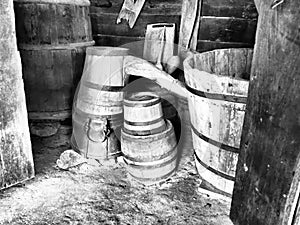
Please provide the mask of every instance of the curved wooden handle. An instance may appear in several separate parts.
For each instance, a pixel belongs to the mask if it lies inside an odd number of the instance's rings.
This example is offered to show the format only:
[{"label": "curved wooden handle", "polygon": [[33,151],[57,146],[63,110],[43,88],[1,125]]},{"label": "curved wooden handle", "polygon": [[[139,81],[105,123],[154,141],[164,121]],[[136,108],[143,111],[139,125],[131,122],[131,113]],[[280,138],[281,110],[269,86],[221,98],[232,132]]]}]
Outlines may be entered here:
[{"label": "curved wooden handle", "polygon": [[147,61],[143,59],[132,56],[126,56],[124,62],[124,70],[127,75],[132,75],[144,77],[150,79],[154,81],[162,87],[175,94],[180,96],[181,97],[188,98],[189,94],[189,93],[184,86],[183,83],[176,79],[175,79],[164,71],[160,70],[152,64]]}]

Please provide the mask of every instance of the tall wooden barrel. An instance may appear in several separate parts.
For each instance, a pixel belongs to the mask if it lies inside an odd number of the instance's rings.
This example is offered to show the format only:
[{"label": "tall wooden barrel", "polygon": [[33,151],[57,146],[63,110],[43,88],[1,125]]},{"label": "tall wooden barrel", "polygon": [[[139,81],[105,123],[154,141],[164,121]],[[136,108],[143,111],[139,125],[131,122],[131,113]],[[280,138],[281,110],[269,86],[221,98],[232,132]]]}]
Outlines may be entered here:
[{"label": "tall wooden barrel", "polygon": [[73,106],[73,113],[72,117],[73,125],[73,131],[71,139],[71,143],[72,147],[86,157],[96,159],[108,159],[120,154],[120,143],[118,138],[123,120],[123,88],[125,84],[125,79],[123,73],[123,59],[128,53],[128,49],[123,48],[105,47],[88,47],[86,51],[86,56],[84,69],[80,84],[78,87]]},{"label": "tall wooden barrel", "polygon": [[130,176],[139,182],[143,184],[148,185],[154,184],[162,181],[166,179],[174,173],[176,169],[177,155],[177,144],[175,135],[173,127],[170,121],[167,120],[167,127],[163,132],[155,134],[140,136],[129,134],[122,130],[121,137],[122,151],[124,155],[124,160],[127,165],[127,170]]},{"label": "tall wooden barrel", "polygon": [[54,1],[48,0],[14,0],[14,6],[16,18],[16,30],[18,46],[21,55],[27,105],[29,113],[29,119],[57,119],[62,120],[71,116],[72,103],[77,84],[81,76],[84,63],[85,51],[86,47],[94,45],[91,30],[91,24],[89,14],[89,6],[90,4],[88,0],[58,0]]},{"label": "tall wooden barrel", "polygon": [[238,158],[240,142],[246,104],[248,88],[248,81],[241,78],[249,77],[253,52],[252,49],[223,49],[197,54],[184,60],[184,67],[186,86],[190,93],[188,102],[190,111],[191,125],[195,158],[197,169],[201,177],[215,188],[225,194],[230,195],[232,194],[235,177],[236,166]]},{"label": "tall wooden barrel", "polygon": [[161,101],[159,97],[150,93],[140,92],[131,94],[124,99],[124,124],[123,129],[126,133],[134,135],[147,135],[160,133],[165,130],[166,126],[162,110]]}]

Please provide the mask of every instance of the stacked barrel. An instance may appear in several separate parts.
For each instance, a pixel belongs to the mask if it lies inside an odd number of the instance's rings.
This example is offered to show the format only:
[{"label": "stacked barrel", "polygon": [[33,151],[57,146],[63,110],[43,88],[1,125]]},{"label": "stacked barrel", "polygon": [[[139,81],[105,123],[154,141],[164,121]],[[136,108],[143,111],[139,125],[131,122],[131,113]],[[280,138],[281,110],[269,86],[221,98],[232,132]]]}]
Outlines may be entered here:
[{"label": "stacked barrel", "polygon": [[152,93],[146,93],[141,92],[131,94],[124,99],[124,125],[121,134],[122,151],[124,155],[124,160],[127,165],[127,168],[129,175],[139,182],[148,185],[157,183],[166,179],[175,172],[177,164],[177,141],[172,123],[168,120],[164,120],[161,103],[161,99]]}]

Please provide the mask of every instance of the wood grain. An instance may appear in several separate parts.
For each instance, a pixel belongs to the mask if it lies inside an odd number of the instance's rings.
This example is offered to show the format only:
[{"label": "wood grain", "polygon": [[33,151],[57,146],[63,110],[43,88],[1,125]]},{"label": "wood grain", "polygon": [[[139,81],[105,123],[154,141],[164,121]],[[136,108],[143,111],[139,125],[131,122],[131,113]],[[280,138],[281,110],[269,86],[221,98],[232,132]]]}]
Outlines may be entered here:
[{"label": "wood grain", "polygon": [[177,144],[175,135],[173,127],[170,121],[166,121],[167,123],[167,128],[163,132],[156,134],[152,135],[140,136],[136,136],[128,134],[122,130],[121,137],[122,151],[124,155],[124,160],[127,165],[127,169],[129,174],[135,179],[139,182],[146,185],[151,185],[162,181],[166,179],[174,173],[176,168],[177,162]]},{"label": "wood grain", "polygon": [[72,109],[72,102],[76,87],[81,77],[85,55],[85,47],[94,45],[92,38],[91,24],[89,14],[89,5],[84,1],[76,1],[72,4],[63,0],[62,2],[57,1],[53,2],[45,1],[19,1],[14,2],[14,6],[16,17],[16,30],[18,46],[21,54],[25,87],[26,98],[30,119],[49,119],[49,116],[53,115],[52,119],[66,119],[69,114],[65,112]]},{"label": "wood grain", "polygon": [[91,30],[91,26],[89,14],[89,6],[85,6],[62,4],[47,4],[19,2],[14,2],[14,8],[16,16],[16,27],[18,43],[35,45],[44,44],[53,45],[74,43],[81,42],[92,41]]},{"label": "wood grain", "polygon": [[[229,195],[232,194],[235,173],[238,155],[246,104],[239,100],[234,100],[240,97],[247,98],[248,86],[248,81],[243,79],[245,75],[250,73],[252,57],[252,49],[224,49],[207,52],[189,57],[184,61],[185,77],[186,84],[190,93],[188,100],[191,122],[193,138],[193,146],[195,150],[195,159],[198,172],[201,177],[218,189]],[[225,95],[234,97],[232,100],[219,98],[216,98]],[[196,92],[190,89],[198,90]]]},{"label": "wood grain", "polygon": [[17,50],[15,32],[15,21],[12,1],[8,0],[4,0],[0,2],[0,58],[0,144],[0,189],[6,188],[13,185],[23,182],[34,177],[34,166],[31,147],[28,124],[26,107],[23,80],[22,81],[21,62],[19,53]]},{"label": "wood grain", "polygon": [[259,16],[254,57],[252,68],[246,115],[241,144],[241,152],[238,165],[236,183],[234,189],[233,198],[230,216],[234,224],[251,225],[249,224],[266,225],[288,224],[283,221],[288,194],[289,194],[299,161],[300,153],[300,124],[299,119],[300,109],[299,105],[300,99],[300,57],[300,34],[298,29],[300,17],[300,1],[286,1],[275,9],[270,9],[270,0],[256,0]]}]

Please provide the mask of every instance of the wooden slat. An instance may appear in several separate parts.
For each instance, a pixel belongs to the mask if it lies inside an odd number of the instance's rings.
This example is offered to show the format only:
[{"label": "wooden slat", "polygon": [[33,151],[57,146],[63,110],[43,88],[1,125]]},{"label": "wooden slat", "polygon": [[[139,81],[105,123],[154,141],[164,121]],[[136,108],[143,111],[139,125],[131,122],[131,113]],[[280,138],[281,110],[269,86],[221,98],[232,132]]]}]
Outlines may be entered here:
[{"label": "wooden slat", "polygon": [[257,22],[256,20],[250,20],[234,18],[226,17],[202,17],[201,22],[198,39],[201,40],[222,41],[223,42],[235,42],[254,43],[255,39],[256,26]]},{"label": "wooden slat", "polygon": [[[203,6],[202,15],[205,16],[233,17],[242,18],[248,18],[250,19],[257,18],[257,13],[256,8],[253,1],[243,0],[217,0],[210,1],[208,0],[203,0]],[[141,13],[142,15],[147,14],[154,14],[181,15],[181,10],[182,0],[173,0],[175,1],[167,0],[153,0],[149,1],[146,1]],[[123,1],[117,0],[91,0],[91,13],[111,13],[118,14],[122,6]]]},{"label": "wooden slat", "polygon": [[[256,20],[251,20],[231,18],[227,17],[223,18],[215,17],[201,17],[201,23],[198,40],[203,40],[220,41],[227,42],[235,42],[254,43],[256,27]],[[119,24],[117,25],[115,21],[117,16],[113,14],[91,14],[92,25],[93,35],[99,34],[112,35],[122,36],[143,37],[145,36],[146,26],[148,23],[169,22],[175,22],[178,30],[178,26],[180,22],[180,16],[156,15],[141,15],[139,19],[135,25],[133,29],[130,29],[126,23]]]},{"label": "wooden slat", "polygon": [[241,42],[224,42],[214,41],[198,40],[197,51],[199,52],[210,51],[215,49],[232,48],[250,48],[254,46],[254,44],[245,43]]},{"label": "wooden slat", "polygon": [[292,182],[299,164],[300,154],[300,123],[299,119],[300,111],[299,103],[300,99],[300,33],[299,29],[300,13],[300,1],[285,1],[275,9],[271,9],[269,0],[256,0],[259,11],[258,27],[254,52],[246,113],[236,177],[230,216],[234,224],[253,225],[277,225],[290,224],[283,221],[288,196],[292,187]]},{"label": "wooden slat", "polygon": [[258,16],[256,8],[253,0],[203,0],[203,5],[202,16],[211,16],[226,17],[230,17],[254,19]]},{"label": "wooden slat", "polygon": [[[93,36],[97,46],[112,46],[116,47],[121,46],[125,47],[130,48],[132,54],[142,57],[143,53],[144,39],[143,37],[131,37],[114,35],[109,35],[99,34]],[[197,49],[198,52],[210,51],[210,50],[226,48],[250,48],[254,46],[254,44],[252,43],[234,42],[222,42],[216,41],[198,40]]]},{"label": "wooden slat", "polygon": [[123,22],[120,24],[116,24],[117,14],[101,14],[91,13],[92,29],[93,34],[119,35],[137,37],[145,37],[146,28],[147,24],[164,22],[171,23],[176,23],[177,28],[180,22],[180,15],[172,15],[164,14],[166,15],[154,14],[141,14],[136,22],[135,26],[131,30],[127,23]]},{"label": "wooden slat", "polygon": [[[150,1],[146,1],[142,10],[141,14],[162,14],[160,15],[167,14],[180,15],[181,13],[181,1],[183,0],[160,0],[162,1],[156,0],[152,0]],[[94,13],[109,13],[118,14],[122,6],[123,2],[124,1],[116,0],[92,0],[91,3],[91,12]]]}]

